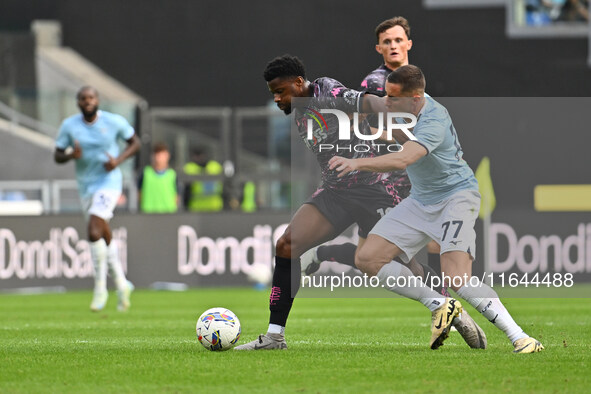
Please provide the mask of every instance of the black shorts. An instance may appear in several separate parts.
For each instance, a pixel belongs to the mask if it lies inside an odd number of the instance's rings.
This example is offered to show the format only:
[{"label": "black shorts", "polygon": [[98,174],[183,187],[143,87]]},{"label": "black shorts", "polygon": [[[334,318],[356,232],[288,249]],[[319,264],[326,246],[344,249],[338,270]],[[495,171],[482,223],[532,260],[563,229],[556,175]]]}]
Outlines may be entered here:
[{"label": "black shorts", "polygon": [[329,221],[339,234],[356,222],[359,227],[358,235],[365,239],[373,227],[386,212],[395,206],[407,196],[410,189],[410,184],[404,185],[398,180],[386,179],[372,185],[362,185],[345,189],[320,188],[304,203],[314,205]]}]

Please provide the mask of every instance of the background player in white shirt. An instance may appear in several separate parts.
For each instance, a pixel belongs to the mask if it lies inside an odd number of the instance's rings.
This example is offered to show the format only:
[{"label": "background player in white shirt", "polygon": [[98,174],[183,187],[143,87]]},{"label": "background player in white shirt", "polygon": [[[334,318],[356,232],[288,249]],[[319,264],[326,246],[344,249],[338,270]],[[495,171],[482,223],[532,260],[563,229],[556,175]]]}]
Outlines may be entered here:
[{"label": "background player in white shirt", "polygon": [[[109,221],[113,215],[113,211],[122,192],[122,173],[118,166],[138,151],[141,144],[134,130],[122,116],[98,110],[99,104],[98,92],[93,87],[85,86],[78,91],[77,100],[81,113],[71,116],[63,121],[57,137],[54,158],[57,163],[65,163],[74,158],[76,165],[75,170],[79,193],[87,225],[95,277],[94,295],[90,307],[92,311],[101,311],[107,302],[108,295],[106,282],[107,272],[107,264],[117,288],[118,300],[118,310],[123,311],[130,307],[130,296],[133,286],[125,277],[118,255],[117,244],[111,241],[112,237]],[[124,151],[119,154],[118,140],[126,141],[127,145]]]}]

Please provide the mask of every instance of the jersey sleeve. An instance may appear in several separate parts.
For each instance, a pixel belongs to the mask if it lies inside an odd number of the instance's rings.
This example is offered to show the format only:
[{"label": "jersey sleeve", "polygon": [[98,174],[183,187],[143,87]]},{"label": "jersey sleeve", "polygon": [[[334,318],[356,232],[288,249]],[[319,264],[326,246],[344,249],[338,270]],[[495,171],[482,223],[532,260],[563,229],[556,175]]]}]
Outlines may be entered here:
[{"label": "jersey sleeve", "polygon": [[426,119],[419,125],[415,126],[414,136],[417,138],[417,142],[427,149],[428,154],[438,147],[443,141],[445,136],[445,126],[440,120],[434,119]]},{"label": "jersey sleeve", "polygon": [[342,90],[339,90],[335,97],[343,99],[343,106],[345,110],[352,111],[361,112],[361,103],[362,97],[364,93],[356,90],[347,88],[343,86]]},{"label": "jersey sleeve", "polygon": [[385,96],[384,81],[377,76],[373,73],[368,74],[361,83],[360,90],[363,92],[372,94],[381,97]]},{"label": "jersey sleeve", "polygon": [[68,132],[68,128],[67,127],[66,122],[63,122],[60,127],[56,140],[55,144],[56,148],[64,150],[69,146],[73,146],[73,142],[71,138],[71,134]]},{"label": "jersey sleeve", "polygon": [[318,98],[323,108],[333,108],[345,111],[346,112],[361,112],[361,101],[364,93],[360,91],[348,88],[337,81],[329,78],[320,78],[314,82],[320,87],[320,94],[318,94]]},{"label": "jersey sleeve", "polygon": [[117,119],[118,134],[119,138],[123,139],[124,140],[129,140],[135,134],[135,130],[133,128],[126,119],[122,116],[118,116]]}]

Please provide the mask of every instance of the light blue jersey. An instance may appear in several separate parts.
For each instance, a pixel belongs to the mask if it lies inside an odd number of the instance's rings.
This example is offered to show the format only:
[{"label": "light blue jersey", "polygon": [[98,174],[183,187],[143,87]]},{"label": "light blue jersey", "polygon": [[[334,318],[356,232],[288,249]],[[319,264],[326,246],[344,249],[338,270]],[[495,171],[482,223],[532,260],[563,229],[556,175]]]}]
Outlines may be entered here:
[{"label": "light blue jersey", "polygon": [[103,111],[98,111],[98,116],[92,124],[85,122],[82,114],[73,115],[64,120],[60,128],[56,141],[56,148],[63,149],[74,146],[76,140],[82,149],[82,156],[76,161],[76,176],[79,188],[80,197],[84,199],[90,197],[97,191],[101,189],[117,190],[121,192],[122,186],[122,174],[120,169],[116,168],[108,173],[104,168],[104,163],[108,161],[108,157],[106,153],[115,158],[119,156],[118,139],[129,140],[134,134],[134,129],[123,116]]},{"label": "light blue jersey", "polygon": [[406,168],[412,187],[410,197],[426,205],[436,204],[461,190],[478,190],[478,184],[471,169],[462,157],[463,153],[454,127],[447,109],[433,99],[429,97],[425,99],[425,104],[418,117],[417,124],[412,131],[418,142],[427,149],[428,154]]}]

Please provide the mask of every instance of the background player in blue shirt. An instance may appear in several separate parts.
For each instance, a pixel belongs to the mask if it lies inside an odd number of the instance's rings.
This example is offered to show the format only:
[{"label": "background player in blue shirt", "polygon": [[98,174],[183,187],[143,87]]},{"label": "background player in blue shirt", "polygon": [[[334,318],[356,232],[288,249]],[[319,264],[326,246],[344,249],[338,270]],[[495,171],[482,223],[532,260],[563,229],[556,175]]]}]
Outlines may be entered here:
[{"label": "background player in blue shirt", "polygon": [[[112,237],[109,221],[113,215],[113,211],[122,192],[122,174],[118,166],[138,151],[141,144],[134,130],[122,116],[98,110],[99,104],[98,92],[93,87],[85,86],[78,91],[77,100],[81,113],[70,117],[63,121],[57,137],[54,158],[57,163],[65,163],[74,158],[76,164],[75,170],[82,207],[86,219],[95,276],[94,296],[91,305],[91,310],[98,311],[104,309],[108,296],[106,282],[107,264],[116,285],[118,297],[118,309],[124,311],[130,307],[130,294],[134,286],[126,280],[119,258],[116,244],[110,241]],[[118,140],[127,141],[127,146],[123,152],[119,153]]]},{"label": "background player in blue shirt", "polygon": [[[408,65],[399,68],[388,76],[386,87],[388,97],[386,102],[389,111],[410,113],[418,117],[413,133],[416,140],[404,142],[402,151],[373,158],[353,159],[335,156],[330,161],[330,168],[339,171],[342,177],[359,172],[385,172],[406,168],[412,185],[410,196],[387,213],[374,227],[356,255],[356,265],[365,273],[378,277],[389,290],[421,302],[432,311],[432,329],[431,349],[439,347],[448,335],[446,325],[452,324],[455,311],[462,311],[462,305],[450,298],[445,299],[427,286],[417,284],[409,279],[415,278],[408,268],[393,260],[397,256],[406,262],[432,239],[440,245],[442,271],[450,280],[449,286],[459,295],[508,336],[514,347],[514,353],[533,353],[544,349],[540,342],[528,336],[515,322],[493,289],[472,275],[472,264],[475,254],[475,235],[474,226],[480,206],[480,197],[477,182],[472,171],[462,157],[463,153],[454,127],[447,110],[433,99],[424,97],[425,77],[417,66]],[[451,312],[438,314],[442,304]],[[395,137],[401,142],[405,140],[405,136],[401,134]],[[409,280],[405,283],[394,280],[401,277]]]}]

